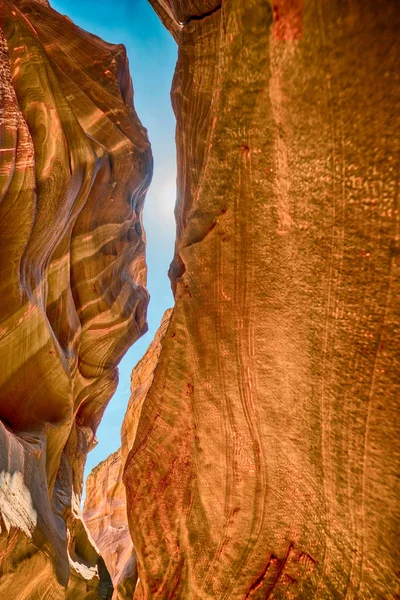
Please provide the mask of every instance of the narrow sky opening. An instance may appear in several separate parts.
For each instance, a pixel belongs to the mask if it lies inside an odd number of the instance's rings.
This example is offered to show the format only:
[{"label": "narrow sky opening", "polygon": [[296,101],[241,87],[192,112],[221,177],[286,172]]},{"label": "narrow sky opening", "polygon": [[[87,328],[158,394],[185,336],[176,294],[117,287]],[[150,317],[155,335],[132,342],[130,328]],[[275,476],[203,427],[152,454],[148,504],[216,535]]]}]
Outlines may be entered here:
[{"label": "narrow sky opening", "polygon": [[120,430],[130,393],[130,376],[132,369],[145,352],[155,333],[166,308],[174,305],[167,272],[172,258],[175,238],[175,222],[173,212],[176,194],[176,169],[175,122],[170,99],[170,88],[177,58],[177,47],[172,37],[162,25],[147,0],[115,0],[111,3],[97,0],[51,0],[51,6],[60,13],[66,15],[80,27],[100,37],[107,42],[124,44],[127,50],[133,84],[135,108],[141,122],[147,128],[154,159],[154,171],[153,180],[145,201],[144,220],[147,243],[148,287],[151,297],[148,313],[149,331],[127,353],[119,365],[120,375],[119,386],[107,409],[97,433],[98,446],[88,455],[85,472],[85,479],[93,467],[120,447]]}]

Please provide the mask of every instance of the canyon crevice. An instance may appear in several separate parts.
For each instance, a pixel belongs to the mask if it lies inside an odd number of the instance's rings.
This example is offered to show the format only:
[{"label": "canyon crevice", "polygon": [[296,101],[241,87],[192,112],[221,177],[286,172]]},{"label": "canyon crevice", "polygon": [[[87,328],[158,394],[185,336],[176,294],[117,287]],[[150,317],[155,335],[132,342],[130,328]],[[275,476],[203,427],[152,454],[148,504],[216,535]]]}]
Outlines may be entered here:
[{"label": "canyon crevice", "polygon": [[400,9],[399,2],[290,0],[148,0],[180,47],[171,95],[175,113],[178,168],[175,253],[170,272],[176,307],[165,314],[152,345],[132,373],[131,396],[122,430],[122,447],[94,470],[88,480],[83,521],[79,508],[84,460],[105,407],[116,386],[116,364],[131,343],[144,332],[147,301],[141,208],[152,170],[150,145],[133,108],[131,83],[124,48],[102,43],[50,9],[45,0],[2,0],[1,76],[1,302],[0,473],[1,547],[0,596],[26,598],[144,600],[384,600],[400,598],[400,514],[399,241]]}]

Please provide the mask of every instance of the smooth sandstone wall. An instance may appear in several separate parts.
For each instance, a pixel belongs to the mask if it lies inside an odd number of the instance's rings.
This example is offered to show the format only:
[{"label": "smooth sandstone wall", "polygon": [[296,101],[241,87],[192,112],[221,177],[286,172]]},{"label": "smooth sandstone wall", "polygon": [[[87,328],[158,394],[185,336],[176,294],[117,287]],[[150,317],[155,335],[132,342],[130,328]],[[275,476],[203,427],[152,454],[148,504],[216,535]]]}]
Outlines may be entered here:
[{"label": "smooth sandstone wall", "polygon": [[124,477],[131,535],[137,555],[139,580],[134,600],[170,598],[190,600],[341,599],[365,600],[395,598],[399,593],[399,322],[399,216],[398,209],[400,8],[396,1],[274,3],[258,0],[223,0],[220,9],[211,3],[172,2],[153,2],[179,42],[179,58],[171,94],[177,118],[178,187],[176,256],[170,272],[177,300],[152,385],[144,403],[133,448],[128,456]]}]

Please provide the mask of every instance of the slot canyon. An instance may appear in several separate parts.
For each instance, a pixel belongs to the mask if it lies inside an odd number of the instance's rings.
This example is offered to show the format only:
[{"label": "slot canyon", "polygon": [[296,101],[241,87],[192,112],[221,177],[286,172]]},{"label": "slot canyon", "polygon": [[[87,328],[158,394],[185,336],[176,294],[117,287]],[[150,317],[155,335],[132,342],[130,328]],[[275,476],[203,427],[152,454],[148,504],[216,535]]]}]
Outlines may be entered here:
[{"label": "slot canyon", "polygon": [[169,271],[175,306],[165,312],[153,341],[132,371],[131,393],[121,431],[121,447],[91,471],[83,500],[85,458],[97,442],[96,431],[118,384],[118,365],[129,348],[147,331],[146,238],[142,214],[153,172],[152,141],[134,108],[134,92],[125,48],[86,32],[44,0],[0,0],[0,600],[400,600],[400,216],[399,212],[400,124],[400,3],[394,0],[148,0],[178,48],[178,57],[170,95],[176,119],[177,186],[175,251]]}]

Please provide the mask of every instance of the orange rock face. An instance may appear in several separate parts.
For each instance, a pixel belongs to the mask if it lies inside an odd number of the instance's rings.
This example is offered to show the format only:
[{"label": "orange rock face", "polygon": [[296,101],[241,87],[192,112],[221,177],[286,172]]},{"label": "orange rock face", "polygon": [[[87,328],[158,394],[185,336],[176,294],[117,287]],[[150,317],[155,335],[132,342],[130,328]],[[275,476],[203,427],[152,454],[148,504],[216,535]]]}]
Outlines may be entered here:
[{"label": "orange rock face", "polygon": [[127,455],[132,447],[134,441],[142,407],[154,378],[154,373],[161,351],[163,342],[173,310],[168,309],[165,313],[155,337],[144,356],[133,370],[131,380],[131,395],[122,428],[122,443],[121,448],[96,467],[89,475],[86,486],[86,498],[83,516],[86,524],[101,553],[113,582],[115,600],[132,600],[137,580],[137,563],[128,525],[125,488],[122,481],[122,477]]},{"label": "orange rock face", "polygon": [[177,118],[178,169],[177,246],[171,274],[177,302],[163,345],[153,382],[142,408],[136,436],[125,467],[129,524],[137,557],[139,578],[134,600],[178,599],[202,600],[329,599],[366,600],[396,598],[399,593],[399,392],[399,215],[398,211],[400,10],[398,2],[305,2],[291,12],[285,2],[225,0],[217,11],[211,1],[203,16],[198,12],[204,3],[159,1],[157,10],[179,40],[179,58],[173,86],[173,100]]},{"label": "orange rock face", "polygon": [[137,574],[136,561],[127,521],[125,488],[122,481],[123,469],[121,448],[92,470],[86,482],[86,496],[83,514],[84,521],[105,562],[107,569],[110,574],[114,588],[113,600],[132,600]]},{"label": "orange rock face", "polygon": [[132,88],[124,47],[107,44],[74,26],[72,22],[49,8],[47,1],[3,0],[0,4],[0,142],[0,421],[0,598],[52,598],[107,598],[112,592],[110,578],[81,520],[79,504],[85,455],[95,442],[95,432],[106,405],[116,386],[118,377],[117,364],[130,345],[146,330],[147,291],[141,214],[144,196],[151,177],[152,161],[148,139],[134,111]]}]

